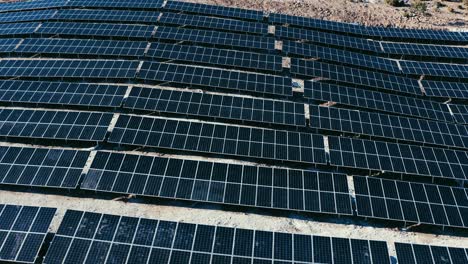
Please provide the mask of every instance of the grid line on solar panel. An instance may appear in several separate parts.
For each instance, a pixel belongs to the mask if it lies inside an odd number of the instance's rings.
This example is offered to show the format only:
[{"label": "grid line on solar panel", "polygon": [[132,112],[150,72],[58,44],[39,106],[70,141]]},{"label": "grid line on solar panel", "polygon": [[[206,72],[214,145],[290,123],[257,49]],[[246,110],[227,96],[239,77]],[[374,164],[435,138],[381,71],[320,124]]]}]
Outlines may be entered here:
[{"label": "grid line on solar panel", "polygon": [[1,5],[0,6],[0,12],[17,11],[27,10],[44,9],[61,7],[65,6],[68,1],[64,0],[37,0],[33,1],[20,2],[12,3],[5,3]]},{"label": "grid line on solar panel", "polygon": [[13,52],[18,44],[20,43],[21,39],[0,39],[0,52],[2,53],[6,53]]},{"label": "grid line on solar panel", "polygon": [[150,62],[144,62],[137,78],[149,81],[165,82],[195,85],[200,85],[200,86],[243,91],[262,94],[271,94],[292,96],[292,79],[286,77],[227,70],[173,64]]},{"label": "grid line on solar panel", "polygon": [[19,12],[9,13],[0,13],[0,23],[30,22],[33,21],[41,21],[51,19],[54,15],[56,11],[54,10],[40,10],[36,11]]},{"label": "grid line on solar panel", "polygon": [[89,155],[89,151],[81,151],[62,149],[34,148],[20,147],[14,147],[0,146],[0,184],[13,185],[60,188],[73,189],[77,187],[81,175]]},{"label": "grid line on solar panel", "polygon": [[221,30],[237,32],[259,34],[263,35],[268,34],[268,25],[263,23],[242,21],[238,20],[229,19],[217,18],[206,16],[201,16],[181,14],[171,13],[163,13],[158,22],[167,25],[188,26],[200,28],[204,28]]},{"label": "grid line on solar panel", "polygon": [[91,10],[69,9],[61,9],[63,10],[58,10],[52,20],[65,21],[105,21],[112,22],[139,23],[143,23],[156,24],[160,14],[159,12],[145,11],[114,10]]},{"label": "grid line on solar panel", "polygon": [[351,106],[377,110],[386,112],[418,117],[448,122],[453,122],[455,121],[445,105],[427,100],[423,100],[414,98],[396,95],[341,86],[318,82],[306,81],[304,85],[304,94],[306,98],[324,101],[329,101]]},{"label": "grid line on solar panel", "polygon": [[40,36],[47,36],[51,35],[58,36],[69,36],[73,37],[82,36],[110,37],[131,38],[137,38],[148,39],[151,37],[154,30],[154,26],[144,25],[123,24],[89,23],[58,22],[44,22],[40,28],[34,33]]},{"label": "grid line on solar panel", "polygon": [[75,105],[105,107],[117,107],[121,105],[128,86],[123,86],[99,84],[73,83],[59,82],[50,82],[5,80],[0,82],[0,101],[5,102],[39,103],[44,104]]},{"label": "grid line on solar panel", "polygon": [[452,104],[447,105],[449,106],[457,123],[462,124],[468,124],[468,105]]},{"label": "grid line on solar panel", "polygon": [[421,83],[424,88],[425,92],[428,96],[437,97],[445,97],[465,99],[468,98],[468,84],[459,82],[448,82],[436,81],[422,80]]},{"label": "grid line on solar panel", "polygon": [[272,71],[278,72],[282,71],[282,57],[277,55],[264,54],[224,49],[209,48],[197,46],[176,45],[172,44],[159,43],[151,43],[151,45],[147,52],[146,56],[151,58],[168,59],[179,61],[185,61],[210,64],[214,65],[231,66],[249,69]]},{"label": "grid line on solar panel", "polygon": [[48,230],[56,211],[56,208],[24,206],[5,204],[0,204],[0,261],[20,263],[35,263],[39,256],[39,252],[42,245],[45,240]]},{"label": "grid line on solar panel", "polygon": [[466,181],[468,178],[468,152],[455,150],[401,144],[340,137],[329,137],[330,159],[330,164],[345,167],[376,170],[407,174]]},{"label": "grid line on solar panel", "polygon": [[310,42],[343,47],[350,48],[367,51],[376,52],[382,52],[379,42],[375,41],[368,40],[360,38],[346,36],[329,33],[303,29],[286,27],[281,26],[275,28],[275,36],[282,38],[288,39],[305,40]]},{"label": "grid line on solar panel", "polygon": [[468,78],[468,65],[457,64],[428,62],[400,60],[399,63],[401,65],[403,73],[407,74],[418,75],[433,76],[449,78]]},{"label": "grid line on solar panel", "polygon": [[49,78],[81,78],[118,79],[127,79],[134,78],[136,74],[136,70],[139,63],[138,61],[114,60],[20,60],[6,59],[0,61],[0,77],[12,77],[17,78],[26,77]]},{"label": "grid line on solar panel", "polygon": [[110,1],[92,0],[74,0],[67,2],[67,6],[72,7],[82,7],[93,8],[126,9],[143,9],[148,10],[155,9],[159,9],[162,7],[164,0],[142,0],[138,1],[128,0],[114,0]]},{"label": "grid line on solar panel", "polygon": [[242,9],[229,7],[209,5],[194,3],[185,2],[177,1],[168,1],[164,7],[165,10],[178,11],[183,11],[193,13],[224,17],[237,18],[245,19],[250,20],[262,21],[263,19],[264,13],[261,11]]},{"label": "grid line on solar panel", "polygon": [[275,48],[275,39],[271,37],[256,36],[252,35],[232,33],[204,30],[189,29],[168,27],[158,26],[154,38],[161,40],[185,41],[189,42],[206,44],[211,45],[217,45],[242,48],[268,50],[273,51]]},{"label": "grid line on solar panel", "polygon": [[353,176],[354,182],[356,198],[357,212],[359,216],[366,217],[418,223],[433,225],[468,228],[468,195],[464,188],[451,187],[428,184],[383,179],[371,177],[365,177]]},{"label": "grid line on solar panel", "polygon": [[402,264],[426,263],[430,264],[443,263],[459,264],[468,263],[468,248],[459,248],[439,246],[417,244],[413,244],[401,243],[396,242],[395,246],[398,262]]},{"label": "grid line on solar panel", "polygon": [[440,43],[440,41],[453,42],[461,42],[465,43],[467,41],[467,37],[461,32],[438,30],[409,29],[401,28],[394,28],[372,27],[367,27],[366,30],[370,36],[379,37],[385,39],[389,38],[393,39],[394,38],[400,41],[404,41],[408,40],[412,41],[416,39],[428,41],[436,43]]},{"label": "grid line on solar panel", "polygon": [[83,55],[104,56],[112,56],[121,57],[125,56],[138,57],[142,57],[148,44],[147,42],[139,41],[127,41],[105,40],[79,39],[62,39],[40,38],[33,38],[29,39],[25,39],[18,47],[15,51],[15,53],[24,54],[56,54],[60,55],[69,54]]},{"label": "grid line on solar panel", "polygon": [[453,58],[468,59],[468,49],[463,47],[437,45],[406,43],[380,42],[383,48],[385,53],[398,55],[421,56],[433,57],[444,58]]},{"label": "grid line on solar panel", "polygon": [[304,105],[302,104],[276,100],[268,100],[256,98],[251,98],[186,91],[170,90],[151,88],[133,87],[131,92],[124,105],[124,108],[136,109],[150,111],[157,111],[199,116],[207,116],[211,118],[223,118],[237,120],[253,121],[263,123],[298,126],[305,126],[306,122],[305,120]]},{"label": "grid line on solar panel", "polygon": [[51,244],[44,261],[44,264],[61,263],[119,263],[127,261],[127,263],[250,263],[270,263],[274,262],[293,263],[369,263],[390,264],[390,259],[386,242],[296,234],[192,224],[188,223],[163,221],[157,220],[68,210]]},{"label": "grid line on solar panel", "polygon": [[12,23],[7,25],[9,26],[4,26],[0,27],[0,36],[7,36],[24,35],[28,35],[33,34],[36,30],[40,23],[36,22],[27,22],[23,23]]},{"label": "grid line on solar panel", "polygon": [[209,153],[257,158],[321,164],[326,163],[323,136],[306,133],[290,132],[284,131],[217,124],[188,121],[125,115],[120,115],[109,139],[111,143],[152,147]]},{"label": "grid line on solar panel", "polygon": [[307,44],[291,41],[283,41],[283,46],[282,51],[288,54],[290,54],[307,57],[318,58],[321,60],[337,62],[373,69],[381,70],[395,73],[399,73],[401,72],[396,62],[392,60],[375,56],[367,55],[355,52],[346,51],[337,49]]},{"label": "grid line on solar panel", "polygon": [[342,174],[262,167],[212,162],[155,157],[120,153],[98,152],[95,157],[93,162],[81,185],[81,189],[118,193],[125,193],[148,196],[189,200],[277,209],[325,213],[330,214],[345,214],[352,215],[352,210],[346,175]]},{"label": "grid line on solar panel", "polygon": [[400,76],[387,74],[371,71],[362,70],[354,68],[313,61],[310,61],[294,58],[291,61],[291,72],[300,76],[319,77],[330,79],[334,81],[366,86],[393,91],[418,95],[422,94],[417,80]]},{"label": "grid line on solar panel", "polygon": [[386,138],[401,139],[407,141],[426,143],[444,146],[451,146],[463,148],[468,148],[468,131],[465,126],[442,122],[391,115],[335,108],[310,105],[309,109],[311,122],[311,127],[329,130],[381,137]]},{"label": "grid line on solar panel", "polygon": [[33,138],[50,139],[76,140],[83,141],[102,141],[105,137],[108,127],[113,116],[111,113],[86,112],[70,111],[37,110],[25,109],[16,109],[0,108],[0,135],[8,137]]}]

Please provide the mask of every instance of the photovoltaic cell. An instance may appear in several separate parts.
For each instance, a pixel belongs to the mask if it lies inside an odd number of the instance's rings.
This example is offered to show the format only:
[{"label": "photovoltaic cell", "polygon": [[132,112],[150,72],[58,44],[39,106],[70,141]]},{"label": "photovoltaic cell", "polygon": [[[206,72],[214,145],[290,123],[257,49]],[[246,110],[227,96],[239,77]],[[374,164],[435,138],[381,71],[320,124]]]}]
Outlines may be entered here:
[{"label": "photovoltaic cell", "polygon": [[455,150],[425,147],[401,144],[340,137],[329,137],[330,155],[330,164],[338,166],[384,171],[399,173],[457,180],[468,180],[468,152]]},{"label": "photovoltaic cell", "polygon": [[64,39],[42,38],[33,38],[29,39],[26,39],[21,43],[15,51],[15,53],[24,54],[52,54],[57,56],[66,55],[80,55],[98,57],[108,56],[119,57],[142,57],[148,44],[147,42],[139,41],[127,41],[105,40],[79,39]]},{"label": "photovoltaic cell", "polygon": [[158,9],[162,7],[164,0],[140,0],[142,1],[124,0],[103,1],[97,0],[74,0],[68,2],[66,6],[77,7],[99,8],[118,9],[146,9],[144,10],[153,9]]},{"label": "photovoltaic cell", "polygon": [[418,95],[422,94],[417,80],[396,75],[393,75],[357,69],[355,68],[336,65],[313,61],[309,61],[293,58],[291,62],[291,72],[297,75],[313,77],[320,77],[332,80],[338,82],[348,83],[356,85],[362,85],[386,90]]},{"label": "photovoltaic cell", "polygon": [[177,1],[168,1],[164,7],[164,9],[174,11],[181,11],[190,13],[210,15],[218,16],[222,17],[239,18],[249,20],[262,21],[264,15],[262,11],[251,10],[220,6],[200,4],[196,3],[185,2]]},{"label": "photovoltaic cell", "polygon": [[5,204],[0,204],[0,261],[20,263],[35,263],[39,256],[39,252],[47,234],[48,230],[56,211],[56,208],[24,206]]},{"label": "photovoltaic cell", "polygon": [[[346,175],[333,173],[250,166],[244,165],[156,157],[106,152],[98,152],[92,164],[81,185],[82,189],[106,192],[123,193],[168,198],[267,208],[273,208],[285,210],[316,212],[330,214],[352,214],[350,194],[348,188]],[[129,166],[130,162],[136,166]]]},{"label": "photovoltaic cell", "polygon": [[403,60],[399,62],[402,68],[403,73],[407,74],[418,75],[436,76],[440,77],[453,78],[467,78],[468,74],[468,65],[457,64],[441,63],[428,62],[414,61],[407,61]]},{"label": "photovoltaic cell", "polygon": [[29,35],[33,34],[40,23],[36,22],[27,22],[25,23],[12,23],[7,25],[9,26],[4,26],[0,27],[0,36],[14,36],[25,35]]},{"label": "photovoltaic cell", "polygon": [[0,135],[8,137],[34,138],[49,139],[77,140],[82,141],[102,141],[106,135],[108,127],[113,116],[111,113],[86,112],[70,111],[65,111],[18,109],[0,108]]},{"label": "photovoltaic cell", "polygon": [[52,8],[57,8],[65,6],[67,1],[65,0],[36,0],[34,1],[19,2],[13,3],[6,3],[1,5],[0,8],[0,12],[18,11],[27,10],[47,9]]},{"label": "photovoltaic cell", "polygon": [[416,223],[464,228],[468,228],[468,194],[464,188],[450,187],[437,185],[382,179],[371,177],[365,177],[353,176],[356,196],[357,212],[359,216]]},{"label": "photovoltaic cell", "polygon": [[291,78],[279,76],[260,74],[249,73],[237,71],[224,70],[212,68],[189,66],[174,64],[148,62],[144,62],[139,73],[138,78],[148,81],[154,81],[166,83],[176,83],[193,85],[249,92],[263,94],[271,94],[292,96],[292,82]]},{"label": "photovoltaic cell", "polygon": [[2,53],[6,53],[13,52],[16,47],[21,40],[22,39],[0,39],[0,52]]},{"label": "photovoltaic cell", "polygon": [[110,22],[133,23],[152,24],[156,24],[160,14],[159,12],[145,11],[114,10],[90,10],[68,9],[57,10],[57,14],[53,18],[53,20],[62,21],[103,21]]},{"label": "photovoltaic cell", "polygon": [[454,119],[448,110],[447,106],[436,102],[414,98],[359,89],[312,81],[306,81],[304,85],[304,94],[306,98],[323,101],[329,101],[351,106],[405,115],[448,122],[454,122]]},{"label": "photovoltaic cell", "polygon": [[400,116],[336,108],[316,106],[310,105],[309,110],[311,119],[310,123],[312,127],[329,130],[344,132],[387,138],[445,146],[450,146],[462,148],[468,148],[468,131],[465,126],[450,123],[433,121],[429,120],[404,117]]},{"label": "photovoltaic cell", "polygon": [[19,78],[23,77],[48,78],[88,78],[111,79],[129,79],[135,76],[137,67],[139,63],[138,61],[112,60],[22,60],[6,59],[0,61],[0,77],[10,77]]},{"label": "photovoltaic cell", "polygon": [[394,28],[372,27],[367,27],[366,30],[370,36],[379,37],[383,39],[395,39],[399,41],[413,41],[416,39],[425,41],[433,43],[440,43],[440,41],[452,42],[459,43],[457,42],[466,43],[467,39],[467,35],[465,35],[461,32],[438,30],[410,29],[400,28]]},{"label": "photovoltaic cell", "polygon": [[62,149],[36,148],[16,147],[2,146],[0,149],[0,184],[11,185],[58,188],[75,189],[77,186],[81,175],[89,155],[89,151],[81,151]]},{"label": "photovoltaic cell", "polygon": [[434,97],[445,97],[465,99],[468,98],[468,84],[459,82],[448,82],[436,81],[422,80],[421,82],[424,88],[427,95]]},{"label": "photovoltaic cell", "polygon": [[210,45],[215,45],[249,49],[269,50],[272,51],[275,49],[275,42],[274,38],[270,37],[259,36],[243,34],[229,33],[217,31],[202,30],[179,28],[158,26],[154,38],[160,40],[184,41],[194,43],[198,43]]},{"label": "photovoltaic cell", "polygon": [[468,107],[467,105],[455,104],[451,104],[447,105],[449,106],[457,123],[464,124],[468,124]]},{"label": "photovoltaic cell", "polygon": [[449,58],[468,59],[468,49],[463,47],[452,46],[442,45],[435,45],[423,44],[409,43],[387,42],[380,42],[383,48],[385,53],[390,54],[399,55],[418,56],[438,58]]},{"label": "photovoltaic cell", "polygon": [[35,33],[41,36],[48,36],[52,35],[57,36],[68,36],[75,37],[79,36],[111,37],[123,38],[127,39],[131,38],[148,39],[150,38],[155,27],[147,25],[120,24],[98,23],[85,23],[63,22],[44,22],[40,28]]},{"label": "photovoltaic cell", "polygon": [[158,22],[166,25],[187,26],[199,28],[203,28],[244,33],[261,34],[263,35],[268,34],[268,25],[263,23],[255,22],[251,22],[229,19],[209,17],[210,16],[202,16],[181,14],[171,13],[163,13],[161,17]]},{"label": "photovoltaic cell", "polygon": [[117,107],[121,105],[123,98],[128,87],[124,86],[97,84],[77,83],[55,82],[25,81],[11,80],[0,81],[0,101],[5,102],[15,102],[40,104],[93,106],[100,107]]},{"label": "photovoltaic cell", "polygon": [[155,220],[68,210],[51,244],[44,261],[45,264],[60,263],[119,263],[123,260],[129,263],[240,263],[270,263],[274,260],[283,263],[354,263],[369,263],[390,264],[390,259],[386,242],[315,236],[213,226]]},{"label": "photovoltaic cell", "polygon": [[197,116],[207,116],[213,118],[221,118],[282,125],[305,126],[304,104],[275,100],[268,100],[257,98],[252,98],[195,92],[188,91],[170,90],[151,88],[133,87],[131,92],[125,103],[124,108],[143,110],[154,112],[155,111]]},{"label": "photovoltaic cell", "polygon": [[426,263],[431,264],[442,263],[459,264],[468,263],[468,248],[459,248],[440,246],[429,245],[415,244],[399,243],[395,243],[395,247],[398,260],[398,263],[405,264],[419,264]]},{"label": "photovoltaic cell", "polygon": [[51,19],[54,15],[56,11],[54,10],[39,10],[35,11],[20,12],[6,13],[0,13],[0,23],[13,23],[22,22],[41,21]]},{"label": "photovoltaic cell", "polygon": [[275,130],[206,123],[191,121],[176,120],[126,115],[120,115],[115,127],[109,138],[109,142],[121,144],[191,151],[257,158],[321,164],[326,164],[324,144],[322,136],[305,133],[290,132]]},{"label": "photovoltaic cell", "polygon": [[151,58],[168,59],[178,61],[183,61],[197,63],[203,63],[207,64],[250,69],[270,71],[282,71],[282,57],[277,55],[273,55],[224,49],[208,48],[198,46],[178,45],[153,42],[147,52],[146,56]]},{"label": "photovoltaic cell", "polygon": [[360,53],[331,48],[291,41],[283,41],[283,47],[282,49],[284,53],[310,58],[318,58],[319,60],[335,62],[342,64],[352,65],[367,68],[380,70],[395,73],[401,73],[396,61],[376,56],[367,55]]}]

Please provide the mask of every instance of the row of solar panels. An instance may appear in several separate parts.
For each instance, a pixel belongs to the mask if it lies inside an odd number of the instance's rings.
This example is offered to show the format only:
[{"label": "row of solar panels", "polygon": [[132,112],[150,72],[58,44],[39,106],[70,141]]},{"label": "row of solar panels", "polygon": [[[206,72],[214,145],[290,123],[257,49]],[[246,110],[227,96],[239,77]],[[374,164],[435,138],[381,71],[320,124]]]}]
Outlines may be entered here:
[{"label": "row of solar panels", "polygon": [[[101,1],[91,0],[69,1],[64,0],[60,1],[36,1],[29,3],[2,5],[0,12],[56,8],[70,8],[84,7],[88,8],[131,9],[142,9],[146,10],[157,9],[161,9],[173,11],[241,19],[257,21],[264,21],[265,14],[261,11],[246,10],[242,9],[191,3],[174,1],[169,1],[165,4],[164,1],[144,1],[136,3],[128,0],[113,1],[109,3],[104,3]],[[468,42],[468,34],[465,32],[457,32],[426,30],[412,30],[392,28],[367,27],[337,22],[327,21],[272,13],[268,17],[269,23],[285,24],[328,31],[370,37],[411,41],[420,40],[435,42],[443,40],[458,43],[464,43]]]},{"label": "row of solar panels", "polygon": [[[236,263],[271,263],[281,261],[281,263],[327,263],[336,264],[367,263],[392,264],[386,241],[382,241],[329,237],[216,226],[158,220],[71,210],[67,210],[46,252],[39,253],[49,231],[56,209],[52,208],[0,204],[0,219],[4,220],[0,228],[0,260],[33,263],[44,255],[43,263],[49,264],[62,263]],[[395,246],[398,263],[405,264],[451,263],[459,264],[468,262],[468,249],[403,243],[396,242]]]}]

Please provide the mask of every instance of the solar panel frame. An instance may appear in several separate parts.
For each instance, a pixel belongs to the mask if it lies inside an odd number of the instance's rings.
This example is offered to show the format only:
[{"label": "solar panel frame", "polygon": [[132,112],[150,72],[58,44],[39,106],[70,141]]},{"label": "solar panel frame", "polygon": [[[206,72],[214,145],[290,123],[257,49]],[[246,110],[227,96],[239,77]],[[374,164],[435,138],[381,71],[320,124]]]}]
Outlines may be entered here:
[{"label": "solar panel frame", "polygon": [[463,228],[468,228],[468,196],[464,188],[450,187],[439,185],[411,182],[374,178],[376,177],[367,177],[353,176],[356,196],[357,214],[362,217],[376,218],[388,220],[412,222],[429,225]]},{"label": "solar panel frame", "polygon": [[0,82],[0,102],[15,102],[35,104],[43,104],[75,106],[111,107],[118,107],[122,104],[125,93],[128,87],[124,86],[100,84],[78,83],[56,82],[26,81],[12,80],[4,80]]},{"label": "solar panel frame", "polygon": [[[81,185],[81,189],[103,192],[132,194],[153,197],[245,206],[295,211],[335,214],[352,215],[351,199],[348,188],[346,175],[342,174],[289,169],[261,167],[244,165],[149,156],[110,152],[98,152],[88,172],[85,176]],[[129,161],[134,162],[135,166],[126,166]]]},{"label": "solar panel frame", "polygon": [[76,38],[77,37],[89,37],[110,38],[141,39],[150,39],[154,30],[155,26],[146,25],[124,24],[96,23],[72,22],[44,22],[40,28],[34,33],[37,35],[42,37],[55,36],[61,37],[68,36]]},{"label": "solar panel frame", "polygon": [[395,247],[398,260],[398,263],[404,264],[421,263],[441,263],[446,262],[455,264],[468,262],[468,249],[451,247],[428,245],[416,244],[402,243],[396,242]]},{"label": "solar panel frame", "polygon": [[235,120],[249,121],[270,124],[297,126],[305,126],[306,124],[304,109],[304,105],[302,104],[285,101],[243,97],[208,93],[176,90],[169,90],[153,88],[146,88],[134,86],[125,102],[123,107],[128,109],[174,113],[197,116],[204,116],[212,118],[221,118]]},{"label": "solar panel frame", "polygon": [[421,80],[421,83],[424,88],[425,92],[427,96],[436,97],[442,97],[457,98],[464,99],[468,98],[468,86],[466,83],[456,82],[431,81],[431,80]]},{"label": "solar panel frame", "polygon": [[261,159],[280,160],[305,163],[326,164],[323,136],[314,134],[245,127],[230,125],[206,123],[182,120],[164,119],[154,117],[140,116],[120,115],[110,136],[108,142],[121,145],[130,145],[165,149],[180,150],[255,158]]},{"label": "solar panel frame", "polygon": [[35,263],[39,256],[39,251],[45,240],[47,232],[57,208],[25,206],[6,204],[0,204],[0,217],[2,224],[0,227],[0,232],[2,239],[0,246],[0,261],[16,262],[21,263]]},{"label": "solar panel frame", "polygon": [[142,11],[120,10],[102,10],[90,9],[86,10],[80,9],[61,9],[63,10],[58,10],[52,20],[59,21],[83,21],[92,22],[96,21],[111,22],[128,23],[151,24],[156,24],[161,13],[152,11]]},{"label": "solar panel frame", "polygon": [[73,189],[77,187],[90,152],[78,150],[51,148],[37,148],[6,146],[0,146],[0,184],[5,185],[9,185],[48,188]]},{"label": "solar panel frame", "polygon": [[45,10],[26,11],[22,12],[2,13],[0,11],[0,23],[12,23],[25,22],[42,21],[50,19],[53,17],[56,11],[54,10],[50,10],[45,9]]},{"label": "solar panel frame", "polygon": [[[119,262],[123,259],[129,262],[170,263],[232,263],[269,263],[273,261],[304,263],[351,263],[360,259],[370,263],[390,264],[390,259],[386,242],[282,233],[215,226],[200,225],[112,215],[105,215],[94,213],[68,210],[44,260],[45,264],[69,261],[79,263],[89,263],[97,260],[102,263]],[[105,221],[104,234],[100,234],[95,231],[103,226]]]},{"label": "solar panel frame", "polygon": [[59,139],[70,141],[93,141],[98,142],[104,140],[113,115],[112,113],[69,111],[40,110],[30,109],[22,109],[0,108],[0,135],[7,137],[18,138]]},{"label": "solar panel frame", "polygon": [[448,78],[467,78],[468,74],[468,65],[459,64],[443,63],[426,62],[418,61],[410,61],[402,60],[398,62],[401,65],[403,73],[407,74],[416,75],[432,76]]}]

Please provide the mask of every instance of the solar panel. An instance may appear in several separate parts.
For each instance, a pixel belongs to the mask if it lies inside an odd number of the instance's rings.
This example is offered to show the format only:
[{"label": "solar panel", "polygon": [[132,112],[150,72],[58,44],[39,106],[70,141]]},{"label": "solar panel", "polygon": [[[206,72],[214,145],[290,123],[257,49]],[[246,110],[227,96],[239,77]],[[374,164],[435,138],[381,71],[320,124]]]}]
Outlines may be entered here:
[{"label": "solar panel", "polygon": [[164,0],[142,0],[138,1],[128,0],[114,0],[110,1],[92,0],[74,0],[72,1],[68,1],[67,6],[74,7],[100,8],[119,9],[146,9],[144,10],[153,9],[159,9],[162,7]]},{"label": "solar panel", "polygon": [[201,16],[181,14],[169,13],[163,13],[161,17],[158,22],[166,25],[187,26],[199,28],[203,28],[219,30],[238,32],[245,33],[262,34],[263,35],[268,34],[268,25],[263,23],[255,22],[251,22],[229,19],[217,18],[206,16]]},{"label": "solar panel", "polygon": [[110,135],[109,142],[127,145],[133,145],[171,149],[182,150],[257,158],[321,164],[326,164],[324,144],[322,136],[305,133],[290,132],[284,131],[208,123],[137,116],[120,115],[115,127]]},{"label": "solar panel", "polygon": [[27,10],[45,9],[52,8],[57,8],[65,6],[68,1],[64,0],[36,0],[34,1],[30,1],[11,3],[5,3],[1,5],[0,6],[0,12],[18,11]]},{"label": "solar panel", "polygon": [[412,43],[403,43],[385,42],[381,42],[384,52],[388,54],[401,55],[416,56],[420,56],[438,58],[451,58],[468,59],[468,49],[464,47],[441,45],[418,44]]},{"label": "solar panel", "polygon": [[111,215],[68,210],[53,240],[43,263],[119,263],[127,261],[129,263],[270,263],[274,261],[280,263],[362,263],[369,263],[390,264],[390,259],[386,242],[294,234],[204,225]]},{"label": "solar panel", "polygon": [[345,167],[366,169],[399,173],[457,180],[468,180],[468,152],[455,150],[425,147],[418,146],[367,140],[346,138],[342,137],[329,137],[330,155],[330,164]]},{"label": "solar panel", "polygon": [[357,212],[359,216],[424,224],[468,228],[468,196],[464,188],[449,187],[437,185],[382,179],[371,177],[362,177],[354,176],[354,183],[356,198]]},{"label": "solar panel", "polygon": [[430,30],[416,29],[394,28],[372,27],[367,27],[366,30],[368,34],[375,37],[379,37],[385,39],[394,39],[398,41],[408,41],[421,40],[429,42],[440,43],[440,41],[460,43],[466,43],[466,37],[460,32],[444,30]]},{"label": "solar panel", "polygon": [[284,101],[224,95],[201,92],[170,90],[151,88],[133,87],[131,92],[125,103],[124,108],[144,110],[153,112],[156,111],[196,116],[206,116],[212,118],[219,118],[248,121],[271,124],[299,126],[305,126],[305,122],[304,105],[302,104]]},{"label": "solar panel", "polygon": [[0,27],[0,36],[15,36],[28,35],[33,34],[40,23],[36,22],[28,22],[24,23],[12,23],[7,25],[9,26],[4,26]]},{"label": "solar panel", "polygon": [[468,107],[467,105],[453,104],[449,104],[449,106],[457,123],[464,124],[468,124]]},{"label": "solar panel", "polygon": [[453,78],[467,78],[468,74],[468,65],[457,64],[441,63],[426,62],[416,61],[405,61],[403,60],[399,62],[402,68],[403,73],[407,74],[418,75],[423,75],[443,77],[448,78],[452,77]]},{"label": "solar panel", "polygon": [[306,81],[304,85],[304,95],[307,98],[323,101],[329,101],[350,106],[387,112],[423,118],[449,122],[455,122],[445,105],[432,101],[396,95],[358,89],[318,82]]},{"label": "solar panel", "polygon": [[18,44],[21,40],[22,39],[0,39],[0,53],[6,53],[13,52]]},{"label": "solar panel", "polygon": [[465,126],[442,122],[391,115],[382,114],[378,113],[317,106],[310,105],[309,109],[311,126],[315,128],[373,136],[401,140],[446,146],[450,146],[462,148],[468,148],[468,131]]},{"label": "solar panel", "polygon": [[160,43],[153,42],[147,52],[146,56],[151,58],[166,59],[189,62],[234,67],[258,70],[273,71],[282,71],[282,57],[277,55],[273,55],[240,51],[224,49],[207,48],[198,46],[179,45]]},{"label": "solar panel", "polygon": [[139,73],[138,78],[148,81],[154,81],[168,83],[176,83],[192,85],[199,85],[205,87],[209,87],[264,94],[271,94],[292,96],[292,82],[291,78],[279,76],[261,74],[257,74],[244,72],[201,67],[162,63],[148,62],[144,62]]},{"label": "solar panel", "polygon": [[440,246],[429,245],[415,244],[399,243],[395,243],[395,247],[398,260],[398,263],[405,264],[419,264],[426,263],[431,264],[442,263],[459,264],[468,263],[468,249]]},{"label": "solar panel", "polygon": [[123,98],[128,87],[123,86],[99,84],[79,83],[55,82],[25,81],[11,80],[0,81],[0,102],[15,102],[40,104],[65,105],[69,106],[73,105],[103,107],[118,107],[122,104]]},{"label": "solar panel", "polygon": [[155,24],[157,21],[160,14],[159,12],[147,11],[140,11],[118,10],[92,10],[70,9],[61,9],[63,10],[58,10],[56,14],[53,18],[53,20],[64,21],[104,21],[111,22],[134,23]]},{"label": "solar panel", "polygon": [[28,60],[22,60],[6,59],[0,61],[0,77],[10,77],[19,78],[23,77],[50,78],[88,78],[111,79],[129,79],[135,76],[137,67],[139,63],[138,61],[112,60]]},{"label": "solar panel", "polygon": [[375,52],[382,52],[379,42],[356,37],[352,37],[317,31],[288,27],[279,26],[275,28],[275,36],[285,39],[305,40],[313,43],[317,43],[325,45],[329,45],[337,47],[344,47],[359,50]]},{"label": "solar panel", "polygon": [[44,22],[41,27],[37,30],[36,34],[43,36],[69,36],[73,37],[82,36],[87,36],[92,37],[92,36],[105,38],[113,37],[129,39],[130,38],[148,39],[151,37],[154,30],[154,26],[144,25],[118,24],[94,23],[84,23],[62,22]]},{"label": "solar panel", "polygon": [[53,139],[88,141],[102,141],[106,135],[108,127],[114,114],[108,113],[68,111],[17,109],[2,108],[0,111],[0,135],[10,137],[32,138]]},{"label": "solar panel", "polygon": [[348,83],[358,85],[362,85],[386,90],[418,95],[422,94],[417,80],[400,76],[381,73],[337,65],[330,64],[314,61],[309,61],[293,58],[291,61],[291,72],[296,75],[314,77],[320,77],[332,80],[338,82]]},{"label": "solar panel", "polygon": [[352,215],[351,202],[346,175],[333,173],[251,166],[235,164],[157,157],[110,152],[98,152],[92,164],[81,185],[81,189],[118,193],[198,201],[287,210],[315,212],[330,214],[345,214]]},{"label": "solar panel", "polygon": [[317,58],[320,60],[335,62],[340,62],[338,63],[368,68],[374,70],[380,70],[395,73],[401,73],[396,61],[375,56],[367,55],[361,53],[346,51],[338,49],[330,48],[290,41],[284,41],[282,51],[288,54],[310,58]]},{"label": "solar panel", "polygon": [[64,55],[78,55],[98,57],[112,56],[113,57],[142,57],[148,44],[147,42],[141,41],[127,41],[105,40],[79,39],[71,39],[33,38],[31,39],[25,39],[18,47],[15,51],[15,53],[26,54],[51,54],[59,56]]},{"label": "solar panel", "polygon": [[34,263],[38,257],[40,249],[45,240],[48,230],[54,216],[56,208],[24,206],[5,204],[0,204],[0,261],[5,261],[19,263]]},{"label": "solar panel", "polygon": [[466,83],[456,82],[448,82],[436,81],[422,80],[421,82],[427,95],[434,97],[445,97],[465,99],[468,98],[468,86]]},{"label": "solar panel", "polygon": [[241,48],[264,50],[269,50],[273,51],[275,48],[275,42],[274,38],[270,37],[256,36],[244,34],[239,34],[214,31],[190,29],[167,27],[159,26],[156,31],[154,38],[160,40],[184,41],[192,43],[198,43],[217,46],[224,46],[232,48],[234,47]]},{"label": "solar panel", "polygon": [[0,184],[56,188],[75,189],[77,186],[81,175],[89,155],[89,151],[82,151],[63,149],[37,148],[6,146],[0,146]]},{"label": "solar panel", "polygon": [[251,10],[220,6],[202,4],[177,1],[168,1],[164,7],[165,10],[177,11],[181,11],[190,13],[201,14],[224,17],[239,18],[249,20],[262,21],[264,15],[262,11]]},{"label": "solar panel", "polygon": [[19,12],[7,13],[0,13],[0,23],[8,23],[38,21],[47,20],[52,18],[54,15],[56,11],[54,10],[40,10],[36,11]]}]

